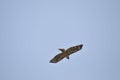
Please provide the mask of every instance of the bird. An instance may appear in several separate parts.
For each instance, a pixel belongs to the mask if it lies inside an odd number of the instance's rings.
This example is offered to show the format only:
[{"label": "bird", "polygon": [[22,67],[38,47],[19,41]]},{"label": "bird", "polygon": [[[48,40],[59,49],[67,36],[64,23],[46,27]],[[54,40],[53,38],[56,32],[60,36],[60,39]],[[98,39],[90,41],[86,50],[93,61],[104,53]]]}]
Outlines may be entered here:
[{"label": "bird", "polygon": [[62,52],[58,54],[49,61],[51,63],[56,63],[60,61],[64,58],[70,59],[69,56],[74,53],[82,49],[83,45],[84,44],[80,44],[80,45],[73,46],[65,50],[64,48],[61,48],[57,49],[61,51]]}]

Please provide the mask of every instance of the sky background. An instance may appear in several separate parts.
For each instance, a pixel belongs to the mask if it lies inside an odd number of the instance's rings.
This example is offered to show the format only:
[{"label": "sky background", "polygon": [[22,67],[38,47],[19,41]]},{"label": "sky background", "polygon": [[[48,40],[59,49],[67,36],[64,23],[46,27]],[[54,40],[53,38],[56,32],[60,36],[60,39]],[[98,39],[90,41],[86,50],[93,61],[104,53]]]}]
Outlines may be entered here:
[{"label": "sky background", "polygon": [[[120,80],[120,0],[0,0],[0,80]],[[64,48],[66,49],[72,46],[78,45],[83,43],[83,49],[80,51],[70,56],[70,60],[64,59],[58,63],[54,64],[55,63],[49,63],[50,59],[60,52],[57,48]]]}]

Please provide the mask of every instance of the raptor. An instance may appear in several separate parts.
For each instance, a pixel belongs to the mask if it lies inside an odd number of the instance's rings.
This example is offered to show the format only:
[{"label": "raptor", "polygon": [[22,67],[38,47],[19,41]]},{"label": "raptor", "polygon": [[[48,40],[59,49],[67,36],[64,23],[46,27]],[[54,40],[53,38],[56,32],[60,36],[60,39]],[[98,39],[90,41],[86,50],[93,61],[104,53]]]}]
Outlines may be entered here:
[{"label": "raptor", "polygon": [[69,48],[66,50],[62,48],[58,49],[62,52],[58,54],[50,60],[50,63],[56,63],[60,61],[64,58],[70,59],[69,58],[69,56],[74,53],[82,49],[83,45],[84,44],[80,44],[80,45],[73,46]]}]

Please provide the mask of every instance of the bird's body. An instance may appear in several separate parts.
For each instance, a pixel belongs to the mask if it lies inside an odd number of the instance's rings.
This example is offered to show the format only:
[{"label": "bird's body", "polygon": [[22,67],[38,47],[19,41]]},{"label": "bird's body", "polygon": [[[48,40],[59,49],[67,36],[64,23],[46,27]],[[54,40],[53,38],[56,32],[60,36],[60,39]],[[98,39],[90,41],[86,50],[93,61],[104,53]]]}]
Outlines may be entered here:
[{"label": "bird's body", "polygon": [[80,48],[81,50],[83,45],[82,44],[80,45],[74,46],[67,49],[68,50],[63,49],[59,49],[62,53],[57,54],[57,55],[49,61],[52,63],[56,63],[60,61],[61,60],[66,57],[68,60],[69,58],[69,57],[71,54],[76,52],[80,50]]}]

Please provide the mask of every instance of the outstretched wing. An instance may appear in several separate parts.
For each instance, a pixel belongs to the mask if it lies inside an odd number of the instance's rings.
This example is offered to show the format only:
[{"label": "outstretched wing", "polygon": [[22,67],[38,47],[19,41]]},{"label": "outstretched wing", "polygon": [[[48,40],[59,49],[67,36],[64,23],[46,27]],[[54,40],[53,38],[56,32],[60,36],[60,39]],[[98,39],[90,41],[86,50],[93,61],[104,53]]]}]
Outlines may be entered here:
[{"label": "outstretched wing", "polygon": [[66,52],[68,55],[69,55],[78,51],[83,48],[81,47],[83,46],[82,43],[81,45],[74,46],[67,49]]},{"label": "outstretched wing", "polygon": [[59,53],[61,54],[58,54],[53,58],[49,61],[52,63],[56,63],[63,59],[65,57],[63,53]]}]

